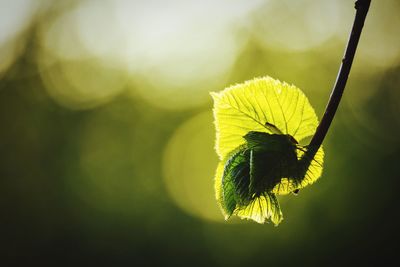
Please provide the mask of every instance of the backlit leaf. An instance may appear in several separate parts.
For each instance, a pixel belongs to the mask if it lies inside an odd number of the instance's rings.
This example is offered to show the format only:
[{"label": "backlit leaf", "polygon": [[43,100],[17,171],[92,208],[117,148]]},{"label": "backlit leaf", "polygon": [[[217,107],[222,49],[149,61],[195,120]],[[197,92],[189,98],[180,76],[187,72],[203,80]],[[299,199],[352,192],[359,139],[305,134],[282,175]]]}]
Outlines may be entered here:
[{"label": "backlit leaf", "polygon": [[255,79],[229,87],[222,91],[217,93],[213,92],[211,95],[214,101],[214,115],[217,132],[216,145],[216,150],[218,155],[221,160],[230,152],[244,143],[243,136],[251,131],[255,131],[273,133],[265,124],[269,123],[276,126],[282,133],[292,135],[298,142],[307,137],[313,135],[318,125],[318,121],[314,111],[305,95],[296,87],[273,79],[269,77]]},{"label": "backlit leaf", "polygon": [[251,80],[228,88],[218,93],[211,93],[214,100],[214,114],[217,133],[216,138],[216,151],[221,161],[218,166],[215,178],[215,185],[216,197],[226,218],[236,215],[242,218],[252,219],[260,223],[271,221],[276,225],[283,219],[282,214],[278,203],[277,196],[294,192],[316,181],[322,175],[323,153],[322,147],[311,157],[305,152],[308,148],[297,143],[299,141],[314,134],[318,121],[314,111],[304,94],[295,86],[286,84],[268,77]]}]

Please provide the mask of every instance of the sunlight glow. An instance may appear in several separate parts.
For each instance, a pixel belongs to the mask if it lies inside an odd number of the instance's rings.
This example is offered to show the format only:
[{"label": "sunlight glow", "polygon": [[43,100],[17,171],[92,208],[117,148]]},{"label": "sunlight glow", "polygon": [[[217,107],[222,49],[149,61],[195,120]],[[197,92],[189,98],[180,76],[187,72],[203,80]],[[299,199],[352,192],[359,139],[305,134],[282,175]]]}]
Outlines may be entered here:
[{"label": "sunlight glow", "polygon": [[214,170],[217,164],[217,157],[213,151],[214,135],[214,128],[212,127],[212,116],[211,112],[203,112],[191,118],[179,127],[169,141],[165,149],[163,157],[163,173],[166,188],[172,199],[180,208],[189,214],[204,219],[215,221],[224,221],[217,206],[215,198],[212,178],[214,175]]},{"label": "sunlight glow", "polygon": [[23,38],[20,37],[33,20],[38,7],[41,1],[27,0],[18,0],[10,1],[0,0],[0,74],[8,69],[8,68],[18,56],[22,50],[24,43]]}]

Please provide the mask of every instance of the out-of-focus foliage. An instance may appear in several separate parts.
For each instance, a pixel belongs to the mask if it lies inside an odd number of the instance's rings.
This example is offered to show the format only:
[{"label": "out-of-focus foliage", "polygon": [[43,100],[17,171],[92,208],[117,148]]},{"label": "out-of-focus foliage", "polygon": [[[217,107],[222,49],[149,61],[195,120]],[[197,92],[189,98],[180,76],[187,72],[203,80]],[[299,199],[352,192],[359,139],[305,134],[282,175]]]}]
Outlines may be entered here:
[{"label": "out-of-focus foliage", "polygon": [[339,65],[354,13],[352,1],[291,1],[287,0],[221,1],[124,1],[73,0],[69,1],[33,0],[0,0],[0,196],[1,266],[42,264],[71,266],[100,264],[105,265],[224,266],[281,265],[316,266],[356,264],[390,261],[397,250],[391,243],[398,231],[398,163],[400,159],[400,90],[399,4],[397,0],[373,1],[369,12],[343,100],[324,144],[326,151],[324,178],[295,197],[290,195],[279,200],[285,212],[285,222],[277,229],[235,219],[225,222],[214,199],[213,178],[218,159],[213,149],[214,132],[209,91],[218,91],[232,84],[267,75],[295,84],[305,92],[319,117],[323,112]]}]

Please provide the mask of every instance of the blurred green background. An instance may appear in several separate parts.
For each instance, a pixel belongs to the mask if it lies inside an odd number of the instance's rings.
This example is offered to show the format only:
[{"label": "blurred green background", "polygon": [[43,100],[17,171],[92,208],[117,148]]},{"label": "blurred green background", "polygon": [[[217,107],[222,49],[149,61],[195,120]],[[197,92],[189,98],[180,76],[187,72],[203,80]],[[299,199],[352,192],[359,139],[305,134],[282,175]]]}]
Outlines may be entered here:
[{"label": "blurred green background", "polygon": [[97,265],[116,266],[162,265],[167,266],[330,266],[382,263],[395,259],[398,248],[399,227],[398,205],[400,146],[400,2],[396,0],[373,1],[343,100],[324,144],[326,153],[324,174],[317,183],[301,191],[299,195],[280,198],[285,220],[278,227],[233,219],[225,223],[214,199],[213,176],[218,159],[213,149],[215,137],[209,92],[259,76],[268,75],[301,87],[321,118],[337,73],[354,15],[353,1],[304,0],[176,1],[95,1],[0,0],[0,233],[2,266],[30,266],[34,264],[61,266]]}]

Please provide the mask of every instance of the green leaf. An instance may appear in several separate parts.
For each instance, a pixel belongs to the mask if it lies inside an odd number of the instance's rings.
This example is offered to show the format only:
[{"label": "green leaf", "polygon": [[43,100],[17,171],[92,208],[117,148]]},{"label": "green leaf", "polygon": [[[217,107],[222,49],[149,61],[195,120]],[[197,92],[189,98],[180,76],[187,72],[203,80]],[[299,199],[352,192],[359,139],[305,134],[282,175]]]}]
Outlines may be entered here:
[{"label": "green leaf", "polygon": [[276,225],[283,219],[276,195],[284,195],[304,187],[316,181],[322,175],[323,151],[321,147],[312,158],[306,152],[308,147],[299,145],[297,140],[301,140],[314,134],[318,121],[314,111],[304,94],[295,86],[286,84],[268,77],[251,80],[228,88],[218,93],[211,93],[214,100],[214,114],[217,133],[216,138],[216,150],[220,160],[215,177],[215,185],[216,197],[226,218],[236,215],[242,218],[252,219],[260,223],[271,221]]},{"label": "green leaf", "polygon": [[252,131],[273,133],[265,123],[275,125],[283,134],[289,134],[299,141],[309,136],[313,135],[318,125],[318,121],[315,113],[304,94],[296,87],[268,77],[252,79],[244,83],[232,86],[220,92],[211,94],[214,100],[214,110],[215,122],[217,130],[216,148],[218,156],[221,160],[229,153],[244,143],[243,136]]}]

